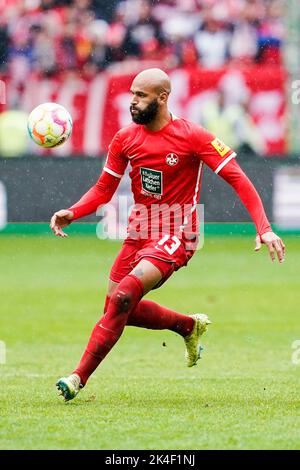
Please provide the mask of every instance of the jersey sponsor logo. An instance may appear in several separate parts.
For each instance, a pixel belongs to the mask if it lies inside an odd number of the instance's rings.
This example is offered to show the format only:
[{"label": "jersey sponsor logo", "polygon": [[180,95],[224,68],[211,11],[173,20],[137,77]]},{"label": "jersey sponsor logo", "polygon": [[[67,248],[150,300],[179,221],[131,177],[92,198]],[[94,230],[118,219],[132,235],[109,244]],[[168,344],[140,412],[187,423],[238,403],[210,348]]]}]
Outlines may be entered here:
[{"label": "jersey sponsor logo", "polygon": [[163,184],[162,177],[162,171],[159,171],[147,168],[141,167],[140,170],[141,179],[141,183],[142,189],[151,194],[157,194],[162,195],[162,188]]},{"label": "jersey sponsor logo", "polygon": [[219,154],[222,157],[227,154],[227,153],[230,149],[230,147],[229,147],[220,140],[221,139],[215,138],[211,143],[211,144]]},{"label": "jersey sponsor logo", "polygon": [[166,157],[166,163],[171,166],[175,166],[178,162],[179,161],[179,157],[174,153],[169,153]]}]

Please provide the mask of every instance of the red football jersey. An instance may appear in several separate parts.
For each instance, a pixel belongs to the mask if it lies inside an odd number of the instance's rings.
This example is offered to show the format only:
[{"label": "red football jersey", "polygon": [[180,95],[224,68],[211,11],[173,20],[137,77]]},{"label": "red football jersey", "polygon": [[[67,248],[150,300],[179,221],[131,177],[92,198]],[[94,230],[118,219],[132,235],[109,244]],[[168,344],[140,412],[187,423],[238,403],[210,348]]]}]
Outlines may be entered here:
[{"label": "red football jersey", "polygon": [[129,162],[131,169],[129,175],[131,179],[135,206],[129,219],[129,226],[137,221],[143,226],[140,231],[146,230],[145,238],[153,235],[159,227],[160,233],[176,233],[186,227],[185,232],[190,232],[193,225],[193,232],[197,231],[196,226],[196,206],[199,200],[203,163],[207,164],[216,174],[237,154],[212,134],[200,126],[185,119],[173,117],[160,131],[150,131],[142,125],[132,124],[118,131],[111,142],[104,169],[108,173],[121,178]]}]

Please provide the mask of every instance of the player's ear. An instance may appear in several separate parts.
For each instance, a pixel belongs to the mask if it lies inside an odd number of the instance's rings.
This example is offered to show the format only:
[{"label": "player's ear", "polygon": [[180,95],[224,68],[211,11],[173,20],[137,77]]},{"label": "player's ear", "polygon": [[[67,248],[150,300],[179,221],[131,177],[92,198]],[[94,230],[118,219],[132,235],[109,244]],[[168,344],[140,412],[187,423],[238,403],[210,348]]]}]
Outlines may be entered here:
[{"label": "player's ear", "polygon": [[161,104],[165,104],[167,101],[168,97],[168,93],[164,91],[162,91],[159,95],[158,100]]}]

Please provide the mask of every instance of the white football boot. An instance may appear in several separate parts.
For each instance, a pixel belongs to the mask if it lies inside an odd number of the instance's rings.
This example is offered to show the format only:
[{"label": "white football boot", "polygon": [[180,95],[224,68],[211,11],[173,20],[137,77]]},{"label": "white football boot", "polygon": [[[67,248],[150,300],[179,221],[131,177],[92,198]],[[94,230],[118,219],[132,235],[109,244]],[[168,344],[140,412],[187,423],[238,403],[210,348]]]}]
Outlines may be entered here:
[{"label": "white football boot", "polygon": [[211,322],[206,314],[195,314],[190,316],[195,320],[195,324],[191,333],[183,338],[185,342],[186,348],[185,355],[187,367],[191,367],[195,365],[200,357],[201,350],[203,349],[200,344],[201,335],[207,330],[207,326],[212,323]]},{"label": "white football boot", "polygon": [[63,377],[58,380],[56,384],[57,389],[62,393],[58,394],[64,396],[65,401],[68,401],[74,399],[79,392],[82,387],[83,389],[83,387],[80,382],[80,377],[76,374],[71,374],[71,375],[67,377]]}]

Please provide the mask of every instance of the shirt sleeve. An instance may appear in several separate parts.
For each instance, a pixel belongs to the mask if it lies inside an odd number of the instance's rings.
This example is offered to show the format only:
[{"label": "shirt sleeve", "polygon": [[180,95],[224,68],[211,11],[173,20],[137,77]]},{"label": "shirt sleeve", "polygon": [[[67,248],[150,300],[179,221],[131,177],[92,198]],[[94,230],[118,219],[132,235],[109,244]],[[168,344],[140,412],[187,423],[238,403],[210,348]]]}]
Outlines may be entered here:
[{"label": "shirt sleeve", "polygon": [[226,166],[229,161],[236,157],[236,153],[228,146],[218,138],[214,135],[205,129],[200,126],[194,125],[192,132],[192,140],[194,148],[194,154],[206,164],[217,174]]},{"label": "shirt sleeve", "polygon": [[265,213],[263,205],[260,197],[252,183],[235,160],[233,160],[220,171],[219,176],[232,186],[248,211],[256,227],[257,232],[260,236],[267,232],[272,230],[270,223]]},{"label": "shirt sleeve", "polygon": [[106,160],[103,170],[112,175],[118,178],[122,178],[128,163],[128,158],[124,154],[122,146],[122,143],[119,132],[115,134],[115,135],[109,146],[108,154]]},{"label": "shirt sleeve", "polygon": [[88,215],[96,211],[98,207],[102,206],[110,201],[118,186],[120,182],[120,179],[106,172],[103,171],[95,185],[88,190],[81,198],[81,199],[70,207],[67,209],[73,212],[73,217],[72,221],[77,219]]}]

